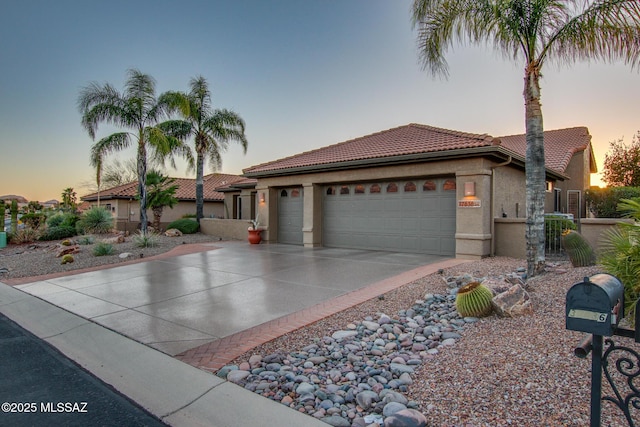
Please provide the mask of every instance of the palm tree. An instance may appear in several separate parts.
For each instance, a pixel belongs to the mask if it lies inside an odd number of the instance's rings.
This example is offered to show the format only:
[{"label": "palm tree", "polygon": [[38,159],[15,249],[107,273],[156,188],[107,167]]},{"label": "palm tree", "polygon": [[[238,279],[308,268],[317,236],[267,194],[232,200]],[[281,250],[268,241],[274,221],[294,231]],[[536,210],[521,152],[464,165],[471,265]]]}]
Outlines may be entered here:
[{"label": "palm tree", "polygon": [[194,136],[196,156],[196,218],[199,223],[203,215],[204,198],[203,194],[204,180],[204,167],[205,157],[209,158],[214,167],[221,168],[221,153],[227,150],[229,141],[238,141],[246,154],[248,143],[245,134],[245,122],[237,113],[226,109],[212,109],[211,100],[211,95],[206,79],[200,75],[190,80],[190,92],[186,94],[179,92],[167,92],[162,100],[181,113],[184,119],[184,126],[189,129],[189,133]]},{"label": "palm tree", "polygon": [[146,182],[148,149],[155,160],[163,162],[165,158],[169,158],[175,167],[173,155],[178,154],[186,157],[190,165],[193,161],[189,149],[180,140],[186,135],[179,121],[160,122],[168,113],[167,106],[157,99],[155,93],[155,81],[152,77],[132,68],[127,74],[124,93],[120,93],[110,84],[101,85],[95,82],[83,88],[78,99],[78,106],[82,116],[82,125],[94,141],[99,123],[104,122],[132,130],[132,132],[117,132],[101,139],[92,146],[91,153],[91,162],[94,167],[101,169],[105,155],[128,148],[133,142],[137,142],[137,162],[138,192],[140,196],[140,214],[141,232],[146,236],[147,226],[147,201]]},{"label": "palm tree", "polygon": [[164,207],[172,208],[179,200],[174,196],[179,186],[174,184],[175,180],[164,175],[157,171],[153,170],[147,174],[147,181],[148,207],[152,210],[154,218],[153,225],[156,231],[159,231],[161,218]]},{"label": "palm tree", "polygon": [[526,137],[526,232],[528,275],[533,276],[543,271],[545,265],[544,238],[545,168],[543,128],[539,81],[544,63],[549,60],[561,64],[582,60],[598,59],[612,61],[621,59],[632,66],[638,65],[640,53],[640,2],[636,0],[601,0],[589,1],[567,0],[414,0],[412,11],[413,26],[418,28],[418,45],[424,68],[436,75],[448,75],[448,69],[444,54],[453,43],[490,44],[499,52],[515,60],[524,60],[524,86]]}]

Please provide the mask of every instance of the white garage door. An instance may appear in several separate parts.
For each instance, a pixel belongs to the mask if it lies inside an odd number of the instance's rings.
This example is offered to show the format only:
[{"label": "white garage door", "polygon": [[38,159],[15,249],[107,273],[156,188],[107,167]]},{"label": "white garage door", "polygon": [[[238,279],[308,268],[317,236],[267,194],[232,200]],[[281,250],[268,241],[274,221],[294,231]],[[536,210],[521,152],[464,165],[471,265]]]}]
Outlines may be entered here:
[{"label": "white garage door", "polygon": [[330,247],[357,248],[443,255],[455,255],[456,182],[454,178],[413,180],[357,184],[332,185],[324,187],[323,206],[323,245]]},{"label": "white garage door", "polygon": [[278,242],[281,243],[303,245],[303,239],[302,229],[303,221],[303,189],[300,187],[286,188],[280,190],[278,200]]}]

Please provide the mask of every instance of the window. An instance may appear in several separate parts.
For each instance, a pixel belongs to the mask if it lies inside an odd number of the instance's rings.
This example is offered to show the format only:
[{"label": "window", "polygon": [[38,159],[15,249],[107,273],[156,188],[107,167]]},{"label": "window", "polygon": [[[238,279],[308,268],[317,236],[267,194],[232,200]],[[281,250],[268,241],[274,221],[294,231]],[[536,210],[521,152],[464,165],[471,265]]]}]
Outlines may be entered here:
[{"label": "window", "polygon": [[455,191],[456,189],[456,181],[453,179],[446,179],[443,185],[443,190],[446,191]]},{"label": "window", "polygon": [[283,189],[280,194],[281,197],[288,197],[288,195],[287,190],[285,190]]},{"label": "window", "polygon": [[398,190],[398,188],[396,184],[395,183],[391,183],[387,185],[386,192],[389,193],[396,193]]},{"label": "window", "polygon": [[344,185],[340,187],[340,194],[342,195],[346,195],[350,194],[350,190],[348,186]]},{"label": "window", "polygon": [[406,182],[404,186],[404,191],[407,192],[415,192],[416,190],[416,186],[414,182],[408,181],[410,182]]},{"label": "window", "polygon": [[554,192],[554,212],[561,212],[561,190],[555,187]]},{"label": "window", "polygon": [[332,187],[328,187],[326,191],[326,195],[335,195],[336,193],[335,187],[331,186]]},{"label": "window", "polygon": [[372,184],[370,187],[369,192],[370,194],[374,194],[379,193],[381,192],[381,188],[379,184]]},{"label": "window", "polygon": [[360,184],[359,184],[357,185],[356,185],[354,190],[354,194],[363,194],[365,193],[365,189],[364,185]]},{"label": "window", "polygon": [[425,182],[423,185],[423,191],[436,191],[437,189],[436,183],[433,181],[425,181]]},{"label": "window", "polygon": [[300,190],[298,189],[293,189],[291,192],[291,197],[299,197],[300,195]]}]

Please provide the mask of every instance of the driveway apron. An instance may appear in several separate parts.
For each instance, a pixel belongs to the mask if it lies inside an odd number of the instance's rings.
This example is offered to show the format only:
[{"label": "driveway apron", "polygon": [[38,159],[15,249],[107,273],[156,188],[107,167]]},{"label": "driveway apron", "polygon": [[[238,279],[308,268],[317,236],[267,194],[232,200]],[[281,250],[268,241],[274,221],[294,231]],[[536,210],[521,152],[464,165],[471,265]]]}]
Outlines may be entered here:
[{"label": "driveway apron", "polygon": [[337,297],[424,265],[442,261],[447,258],[432,255],[326,248],[305,248],[298,246],[274,244],[250,245],[243,242],[219,242],[214,250],[160,259],[19,285],[15,287],[172,356],[201,345],[239,332]]}]

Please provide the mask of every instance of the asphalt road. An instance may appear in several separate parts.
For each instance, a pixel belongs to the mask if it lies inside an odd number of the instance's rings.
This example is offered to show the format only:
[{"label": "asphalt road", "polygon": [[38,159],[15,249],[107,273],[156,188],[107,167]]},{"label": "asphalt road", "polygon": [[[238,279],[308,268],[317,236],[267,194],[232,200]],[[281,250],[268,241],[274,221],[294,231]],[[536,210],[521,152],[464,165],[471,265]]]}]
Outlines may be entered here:
[{"label": "asphalt road", "polygon": [[0,313],[0,426],[85,426],[89,425],[110,426],[166,426],[162,422],[77,365],[43,340],[39,339]]}]

